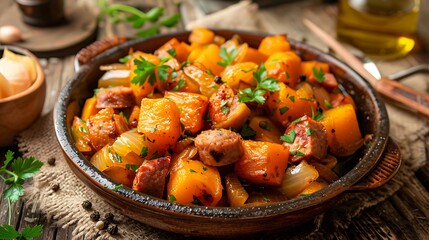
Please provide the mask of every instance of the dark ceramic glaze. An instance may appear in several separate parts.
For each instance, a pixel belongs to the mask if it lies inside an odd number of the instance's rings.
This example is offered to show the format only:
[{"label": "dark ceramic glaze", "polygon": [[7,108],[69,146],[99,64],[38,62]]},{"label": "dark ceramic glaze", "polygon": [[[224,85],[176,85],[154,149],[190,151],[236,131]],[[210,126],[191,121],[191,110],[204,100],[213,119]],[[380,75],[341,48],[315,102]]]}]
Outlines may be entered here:
[{"label": "dark ceramic glaze", "polygon": [[[98,69],[99,65],[117,62],[119,58],[127,55],[130,48],[152,52],[162,45],[171,38],[175,37],[180,41],[187,41],[190,32],[183,32],[130,41],[110,49],[94,58],[89,64],[83,65],[71,81],[70,80],[60,94],[54,113],[54,121],[57,138],[63,150],[70,167],[79,178],[112,205],[121,210],[123,214],[154,227],[178,233],[199,236],[224,237],[232,237],[288,228],[302,223],[325,211],[335,203],[339,195],[347,191],[353,190],[379,163],[388,142],[389,121],[385,107],[375,90],[359,75],[346,65],[333,57],[301,42],[290,40],[292,48],[306,60],[317,60],[329,63],[332,71],[338,79],[344,90],[351,94],[357,106],[359,123],[363,135],[372,134],[373,138],[371,144],[367,144],[349,159],[345,160],[345,165],[339,168],[341,178],[320,191],[303,198],[294,199],[282,202],[258,206],[244,207],[211,207],[189,206],[182,205],[135,192],[128,188],[121,188],[116,192],[112,190],[116,185],[111,179],[93,167],[75,147],[69,130],[74,115],[80,114],[82,105],[84,99],[93,95],[93,90],[97,85],[97,81],[102,74]],[[216,34],[229,38],[238,33],[241,38],[251,46],[257,47],[265,35],[252,33],[223,30],[216,30]],[[396,158],[400,158],[397,146],[392,144]]]}]

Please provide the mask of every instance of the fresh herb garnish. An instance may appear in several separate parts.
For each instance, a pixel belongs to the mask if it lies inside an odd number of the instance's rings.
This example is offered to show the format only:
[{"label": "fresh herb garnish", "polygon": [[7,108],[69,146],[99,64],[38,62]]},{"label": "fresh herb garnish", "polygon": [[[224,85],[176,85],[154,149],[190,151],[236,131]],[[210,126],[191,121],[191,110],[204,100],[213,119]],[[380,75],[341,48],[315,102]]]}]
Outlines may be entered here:
[{"label": "fresh herb garnish", "polygon": [[135,164],[126,164],[125,167],[126,169],[131,170],[135,172],[139,167],[139,165]]},{"label": "fresh herb garnish", "polygon": [[273,78],[268,78],[267,76],[267,72],[265,68],[264,64],[261,64],[257,71],[253,72],[253,76],[256,81],[256,86],[253,90],[250,88],[242,89],[238,95],[239,97],[239,102],[256,102],[260,104],[264,104],[266,99],[263,95],[267,92],[266,91],[272,92],[280,90],[280,87],[277,80]]},{"label": "fresh herb garnish", "polygon": [[314,129],[309,129],[311,128],[307,129],[306,134],[307,136],[311,136],[315,131]]},{"label": "fresh herb garnish", "polygon": [[270,124],[266,121],[260,121],[258,125],[261,129],[268,130],[272,129],[271,128]]},{"label": "fresh herb garnish", "polygon": [[119,59],[119,62],[122,63],[126,63],[131,59],[133,55],[132,54],[128,54],[128,55],[124,57]]},{"label": "fresh herb garnish", "polygon": [[[135,29],[143,29],[136,33],[136,36],[142,37],[146,37],[155,35],[160,33],[161,27],[165,27],[170,28],[177,24],[181,18],[179,14],[175,14],[165,18],[161,19],[164,14],[164,7],[157,7],[153,8],[146,12],[141,11],[137,8],[128,5],[122,4],[108,4],[108,0],[99,0],[98,4],[100,8],[100,17],[107,16],[109,17],[112,24],[117,24],[123,22],[127,22]],[[150,27],[144,28],[147,21],[152,23]]]},{"label": "fresh herb garnish", "polygon": [[221,47],[219,52],[219,56],[223,59],[222,60],[217,62],[218,65],[225,67],[232,64],[232,63],[237,55],[237,50],[235,49],[233,49],[228,53],[227,49],[225,47]]},{"label": "fresh herb garnish", "polygon": [[8,224],[0,225],[0,236],[4,239],[31,239],[39,237],[42,233],[42,225],[37,225],[33,227],[25,227],[20,234],[11,224],[12,216],[12,204],[18,201],[20,197],[24,195],[24,191],[23,184],[25,180],[34,176],[41,168],[43,164],[42,162],[37,160],[33,157],[25,158],[17,157],[15,160],[13,151],[8,151],[5,156],[5,160],[2,167],[0,167],[0,177],[4,182],[6,188],[3,192],[4,199],[7,200],[8,206]]},{"label": "fresh herb garnish", "polygon": [[142,148],[140,152],[139,156],[143,158],[147,156],[148,154],[148,148],[149,147],[146,146],[142,147]]},{"label": "fresh herb garnish", "polygon": [[192,173],[196,173],[198,172],[193,169],[190,169],[190,172]]},{"label": "fresh herb garnish", "polygon": [[298,156],[305,156],[305,154],[304,153],[297,150],[294,150],[290,152],[290,154]]},{"label": "fresh herb garnish", "polygon": [[170,56],[175,57],[176,57],[177,54],[175,49],[173,48],[170,49],[166,51],[168,52]]},{"label": "fresh herb garnish", "polygon": [[293,143],[295,139],[296,135],[295,130],[293,129],[288,132],[290,133],[284,134],[284,135],[280,137],[280,141],[281,140],[288,143]]},{"label": "fresh herb garnish", "polygon": [[122,163],[122,158],[118,153],[114,153],[113,155],[116,162],[121,163]]},{"label": "fresh herb garnish", "polygon": [[202,206],[203,205],[201,201],[197,196],[193,195],[193,202],[192,200],[191,204],[199,205],[197,206]]},{"label": "fresh herb garnish", "polygon": [[124,185],[122,184],[118,184],[120,185],[115,185],[115,187],[111,189],[112,191],[116,192],[120,189],[124,187]]},{"label": "fresh herb garnish", "polygon": [[172,194],[169,194],[168,197],[170,202],[175,202],[176,201],[176,197]]},{"label": "fresh herb garnish", "polygon": [[326,99],[324,101],[325,105],[328,109],[332,109],[333,107],[333,106],[330,100]]},{"label": "fresh herb garnish", "polygon": [[240,132],[240,134],[243,138],[247,139],[251,138],[256,135],[256,131],[247,124],[244,124]]},{"label": "fresh herb garnish", "polygon": [[323,82],[325,79],[325,74],[323,68],[320,67],[318,70],[315,66],[313,66],[312,71],[315,78],[318,82]]},{"label": "fresh herb garnish", "polygon": [[288,111],[290,109],[288,107],[284,106],[285,107],[281,107],[279,110],[281,115],[282,115]]},{"label": "fresh herb garnish", "polygon": [[209,169],[207,167],[203,165],[202,167],[203,171],[207,171]]},{"label": "fresh herb garnish", "polygon": [[169,59],[162,59],[160,63],[156,65],[148,61],[141,56],[137,59],[134,59],[134,64],[136,65],[136,69],[134,71],[135,75],[133,79],[132,78],[131,83],[142,86],[147,80],[150,84],[150,85],[154,86],[156,82],[156,73],[157,73],[160,80],[165,81],[168,79],[169,72],[167,71],[172,68],[171,67],[167,65],[162,65]]},{"label": "fresh herb garnish", "polygon": [[311,110],[312,110],[312,119],[316,120],[314,121],[319,121],[325,117],[325,116],[324,114],[317,111],[317,113],[314,113],[313,107]]}]

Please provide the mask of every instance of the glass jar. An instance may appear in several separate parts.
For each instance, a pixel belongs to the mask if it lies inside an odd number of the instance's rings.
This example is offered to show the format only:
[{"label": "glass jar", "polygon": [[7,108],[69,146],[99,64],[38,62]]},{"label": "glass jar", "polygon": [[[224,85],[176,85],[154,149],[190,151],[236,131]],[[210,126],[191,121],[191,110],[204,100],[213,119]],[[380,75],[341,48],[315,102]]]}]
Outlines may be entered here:
[{"label": "glass jar", "polygon": [[368,55],[383,58],[396,58],[401,57],[407,54],[414,48],[416,39],[415,33],[416,33],[420,3],[420,0],[339,0],[339,12],[337,24],[337,32],[338,38],[351,44],[360,49]]}]

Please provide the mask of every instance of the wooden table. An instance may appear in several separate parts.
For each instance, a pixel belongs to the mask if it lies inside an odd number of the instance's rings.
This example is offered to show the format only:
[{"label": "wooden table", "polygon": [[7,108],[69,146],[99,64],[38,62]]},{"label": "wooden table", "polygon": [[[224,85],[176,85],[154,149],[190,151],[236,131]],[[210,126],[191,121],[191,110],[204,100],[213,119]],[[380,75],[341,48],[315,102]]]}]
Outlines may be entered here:
[{"label": "wooden table", "polygon": [[[359,216],[354,218],[348,230],[336,232],[337,239],[357,238],[361,239],[427,239],[429,235],[429,164],[417,171],[398,192],[380,204],[366,210]],[[291,3],[287,14],[275,7],[262,9],[271,20],[277,20],[272,22],[273,32],[278,33],[288,32],[290,36],[298,39],[305,36],[311,44],[327,49],[317,39],[314,35],[310,34],[300,22],[302,15],[323,23],[323,28],[335,35],[335,20],[337,7],[335,3],[325,3],[321,1],[305,1],[298,3]],[[49,58],[41,59],[46,74],[47,86],[47,96],[43,114],[47,114],[52,109],[59,91],[64,84],[74,74],[73,63],[74,55],[60,58]],[[14,208],[13,225],[19,229],[41,223],[44,227],[42,239],[71,239],[72,226],[65,229],[49,225],[45,216],[40,211],[35,211],[23,201],[19,201]],[[418,50],[405,58],[389,62],[376,61],[383,74],[389,74],[419,63],[429,62],[429,53],[424,49],[429,47],[429,35],[424,23],[428,21],[429,9],[427,2],[423,2],[421,19],[419,31],[424,40]],[[99,39],[110,35],[127,33],[127,28],[102,24],[99,28]],[[149,5],[155,5],[159,4],[166,7],[166,13],[172,13],[179,10],[174,0],[145,1]],[[7,223],[7,203],[0,200],[0,224]],[[0,16],[10,5],[15,4],[13,0],[0,0]],[[422,84],[418,89],[425,91],[428,85],[428,76],[421,74],[413,77],[421,78]],[[427,153],[429,151],[429,136],[425,136]],[[8,148],[1,148],[1,157]],[[0,183],[0,191],[3,191],[4,185]],[[186,0],[187,4],[197,0]],[[179,24],[178,29],[183,28],[183,24]],[[11,146],[10,148],[16,150],[17,146]],[[429,158],[428,154],[425,155],[426,162]],[[194,16],[185,16],[189,19]],[[130,3],[138,1],[127,1]]]}]

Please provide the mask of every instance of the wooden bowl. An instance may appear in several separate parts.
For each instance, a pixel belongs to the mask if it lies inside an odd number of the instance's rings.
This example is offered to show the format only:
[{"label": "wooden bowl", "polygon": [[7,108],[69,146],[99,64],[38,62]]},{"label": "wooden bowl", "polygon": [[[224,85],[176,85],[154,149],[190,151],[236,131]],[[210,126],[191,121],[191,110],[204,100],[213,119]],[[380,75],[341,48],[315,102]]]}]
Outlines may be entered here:
[{"label": "wooden bowl", "polygon": [[2,56],[4,48],[6,48],[15,53],[31,57],[36,63],[36,67],[37,77],[33,84],[29,88],[24,91],[6,98],[0,99],[0,146],[8,146],[12,144],[14,138],[18,133],[27,128],[40,116],[44,104],[46,91],[45,76],[42,68],[37,57],[27,50],[16,46],[4,46],[0,46],[0,56]]},{"label": "wooden bowl", "polygon": [[[292,48],[305,60],[319,60],[329,63],[332,71],[346,91],[350,93],[357,105],[359,122],[362,134],[373,134],[373,140],[351,157],[342,161],[340,168],[340,179],[321,190],[306,197],[275,203],[258,206],[240,207],[213,207],[187,206],[171,202],[136,192],[128,188],[122,188],[117,191],[112,190],[117,184],[90,164],[74,145],[72,138],[69,131],[73,116],[80,114],[82,100],[93,95],[93,90],[97,85],[97,81],[102,74],[98,67],[102,64],[117,62],[119,58],[127,55],[130,48],[148,52],[152,52],[174,36],[180,41],[187,41],[190,32],[182,32],[127,42],[114,47],[95,57],[89,63],[80,66],[80,70],[61,92],[54,113],[55,128],[57,137],[70,167],[81,180],[109,203],[120,210],[125,215],[154,227],[182,234],[213,237],[234,237],[289,228],[305,222],[325,211],[334,204],[340,195],[353,190],[368,190],[380,186],[390,179],[396,172],[400,164],[401,158],[397,146],[388,138],[389,122],[385,107],[379,96],[369,84],[359,75],[349,67],[332,56],[322,52],[303,43],[290,40]],[[251,46],[256,47],[265,35],[253,33],[222,30],[215,30],[216,34],[229,38],[238,33],[241,38]]]}]

